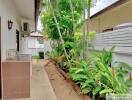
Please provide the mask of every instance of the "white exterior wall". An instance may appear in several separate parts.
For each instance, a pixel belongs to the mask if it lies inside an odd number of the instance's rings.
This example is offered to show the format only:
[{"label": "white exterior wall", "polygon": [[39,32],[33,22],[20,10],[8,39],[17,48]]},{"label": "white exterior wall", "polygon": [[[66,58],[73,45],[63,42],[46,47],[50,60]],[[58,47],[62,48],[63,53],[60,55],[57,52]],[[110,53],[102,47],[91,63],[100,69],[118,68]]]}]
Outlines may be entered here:
[{"label": "white exterior wall", "polygon": [[[15,3],[17,2],[14,0],[0,0],[0,8],[1,24],[1,46],[2,50],[1,51],[2,57],[2,61],[6,59],[7,50],[10,49],[14,49],[18,48],[16,46],[16,30],[20,31],[19,32],[20,41],[19,39],[20,45],[20,49],[19,53],[23,53],[24,55],[24,53],[28,54],[29,53],[26,49],[27,44],[26,46],[25,40],[24,43],[21,36],[21,34],[22,34],[25,33],[21,31],[21,27],[23,22],[28,22],[29,24],[29,28],[31,32],[34,31],[35,31],[35,23],[33,17],[34,19],[34,9],[32,9],[34,4],[33,2],[31,3],[32,5],[28,7],[27,5],[25,8],[21,8],[24,4],[21,5],[20,9],[18,5],[18,4],[22,4],[20,2]],[[13,22],[13,26],[11,30],[8,30],[8,20],[14,21]],[[26,15],[30,17],[27,19],[25,18],[28,18],[23,16],[27,16]],[[24,3],[27,1],[21,0],[23,1],[22,3]],[[22,10],[24,9],[27,9],[27,11]],[[31,1],[29,1],[26,2],[30,2]],[[32,14],[33,12],[33,16]],[[24,45],[25,43],[25,47]]]},{"label": "white exterior wall", "polygon": [[25,37],[21,39],[21,45],[20,43],[21,47],[20,53],[23,54],[31,54],[28,49],[28,39],[29,38]]},{"label": "white exterior wall", "polygon": [[[16,49],[16,29],[20,31],[20,25],[19,27],[20,23],[20,21],[19,17],[20,19],[19,15],[16,10],[18,9],[15,9],[15,6],[11,0],[0,0],[0,8],[1,24],[1,45],[2,51],[1,49],[2,55],[2,60],[5,60],[6,58],[6,53],[8,49]],[[8,20],[14,21],[13,22],[13,26],[11,30],[8,30]]]},{"label": "white exterior wall", "polygon": [[44,44],[39,44],[37,37],[28,37],[28,49],[32,55],[33,56],[38,56],[39,51],[44,51]]},{"label": "white exterior wall", "polygon": [[23,54],[31,54],[33,56],[37,56],[39,51],[44,51],[44,44],[39,44],[38,39],[37,41],[37,37],[25,37],[23,38],[22,39],[22,45],[21,43],[22,47],[21,52]]},{"label": "white exterior wall", "polygon": [[38,53],[44,51],[44,49],[42,48],[35,48],[37,49],[33,48],[34,49],[30,48],[29,49],[30,51],[32,56],[38,56]]},{"label": "white exterior wall", "polygon": [[[20,37],[20,49],[19,53],[24,54],[24,53],[29,54],[31,54],[28,49],[28,44],[27,46],[28,42],[28,37],[24,36],[26,37]],[[29,32],[23,32],[22,30],[21,34],[30,34],[30,33],[35,31],[35,24],[34,20],[30,20],[22,18],[21,21],[21,25],[23,28],[23,23],[26,22],[29,24]]]}]

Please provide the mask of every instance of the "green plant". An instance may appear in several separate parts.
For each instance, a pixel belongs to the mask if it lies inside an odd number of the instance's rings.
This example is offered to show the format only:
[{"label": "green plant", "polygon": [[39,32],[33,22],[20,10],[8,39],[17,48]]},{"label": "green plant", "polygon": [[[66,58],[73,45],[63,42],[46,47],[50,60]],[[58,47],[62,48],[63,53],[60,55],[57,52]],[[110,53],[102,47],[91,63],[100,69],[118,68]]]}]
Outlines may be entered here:
[{"label": "green plant", "polygon": [[[92,95],[92,99],[94,100],[99,96],[106,97],[104,96],[108,93],[122,94],[129,93],[129,88],[132,87],[132,81],[125,79],[125,75],[128,74],[128,70],[132,70],[132,69],[128,64],[119,62],[118,63],[122,64],[123,68],[124,67],[122,71],[122,69],[118,69],[118,70],[113,67],[111,67],[112,52],[113,48],[112,48],[108,51],[104,50],[103,52],[99,53],[99,56],[97,56],[97,52],[93,59],[89,58],[90,59],[86,62],[87,61],[72,61],[74,67],[71,67],[69,70],[69,74],[72,80],[76,81],[76,82],[81,88],[83,93],[86,94]],[[107,60],[103,58],[106,57],[107,59]]]},{"label": "green plant", "polygon": [[117,94],[124,93],[128,93],[129,91],[129,85],[128,85],[130,81],[125,79],[124,74],[126,74],[126,72],[121,71],[123,70],[116,71],[118,72],[113,72],[114,69],[112,70],[113,69],[105,65],[101,62],[99,62],[101,61],[97,62],[97,66],[99,70],[95,77],[97,81],[98,79],[100,83],[106,87],[105,89],[104,87],[104,90],[100,92],[101,95],[108,92],[117,93]]},{"label": "green plant", "polygon": [[[51,0],[47,1],[48,2],[47,5],[48,8],[47,9],[46,8],[47,12],[41,13],[41,19],[43,27],[45,27],[47,35],[48,33],[51,39],[59,39],[59,34],[57,28],[56,23],[54,19],[55,16],[59,25],[61,34],[72,34],[73,32],[73,23],[76,27],[76,29],[80,27],[77,26],[81,26],[80,25],[82,21],[81,22],[82,13],[82,9],[83,5],[81,0],[52,0],[50,1]],[[73,4],[72,8],[71,9],[70,5]],[[50,6],[52,6],[55,9],[52,9],[51,8]],[[69,13],[69,12],[73,11],[73,14]],[[54,15],[52,14],[53,10],[54,10]],[[74,17],[74,22],[72,18]],[[49,1],[51,2],[51,5],[50,4]]]},{"label": "green plant", "polygon": [[83,93],[86,94],[92,95],[92,99],[95,100],[95,97],[99,92],[102,88],[103,87],[99,86],[97,82],[94,78],[97,71],[96,69],[90,66],[90,64],[84,61],[79,62],[75,61],[74,62],[76,67],[70,68],[69,73],[70,77],[75,81],[77,82],[77,83],[81,88]]},{"label": "green plant", "polygon": [[59,56],[59,53],[55,50],[50,51],[52,52],[46,52],[46,55],[50,57],[48,58],[56,59],[54,58]]},{"label": "green plant", "polygon": [[94,59],[99,61],[103,63],[103,64],[107,66],[111,66],[112,58],[112,54],[115,47],[114,45],[110,50],[106,50],[104,47],[103,51],[99,52],[95,52],[93,59],[94,57]]},{"label": "green plant", "polygon": [[100,82],[100,86],[101,85],[105,88],[100,92],[100,96],[101,95],[111,92],[110,93],[122,94],[120,93],[128,93],[129,91],[129,89],[131,81],[130,81],[127,79],[125,79],[125,75],[128,74],[128,67],[130,71],[131,69],[132,71],[132,69],[128,64],[121,62],[123,63],[119,62],[117,63],[120,64],[123,66],[124,66],[124,70],[120,69],[117,70],[115,67],[116,66],[115,64],[113,68],[112,65],[112,54],[114,47],[113,47],[108,51],[105,50],[105,49],[100,53],[98,54],[100,55],[95,55],[97,56],[93,59],[97,59],[94,62],[96,67],[98,70],[98,71],[95,76],[95,79],[99,81]]}]

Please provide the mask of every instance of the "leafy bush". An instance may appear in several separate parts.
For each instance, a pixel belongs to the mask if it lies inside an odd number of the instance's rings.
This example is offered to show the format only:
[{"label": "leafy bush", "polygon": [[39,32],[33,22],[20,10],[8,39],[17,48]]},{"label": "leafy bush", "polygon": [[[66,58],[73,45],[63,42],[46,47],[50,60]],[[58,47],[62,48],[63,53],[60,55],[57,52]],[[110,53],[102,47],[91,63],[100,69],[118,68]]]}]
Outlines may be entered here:
[{"label": "leafy bush", "polygon": [[[132,70],[132,68],[130,66],[128,67],[128,64],[124,64],[125,69],[123,70],[119,69],[117,70],[113,67],[111,67],[112,52],[113,48],[109,50],[111,51],[106,51],[104,48],[103,52],[102,52],[97,55],[97,52],[93,59],[88,61],[72,61],[73,64],[74,62],[74,66],[69,69],[69,74],[72,80],[74,80],[81,88],[83,93],[86,94],[92,95],[92,99],[94,100],[99,96],[106,97],[104,96],[108,93],[112,93],[121,94],[129,93],[129,88],[132,87],[132,81],[127,79],[125,79],[125,75],[128,74],[128,69],[129,67],[129,70]],[[104,59],[105,58],[107,59]]]}]

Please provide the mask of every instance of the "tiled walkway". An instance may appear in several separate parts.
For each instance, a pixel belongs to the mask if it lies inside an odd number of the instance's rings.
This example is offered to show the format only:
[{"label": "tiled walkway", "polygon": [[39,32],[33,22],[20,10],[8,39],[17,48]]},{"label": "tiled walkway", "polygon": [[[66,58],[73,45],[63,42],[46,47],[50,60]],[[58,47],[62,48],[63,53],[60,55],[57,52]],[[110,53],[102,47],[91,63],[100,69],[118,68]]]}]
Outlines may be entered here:
[{"label": "tiled walkway", "polygon": [[33,73],[31,81],[31,94],[32,100],[57,100],[52,88],[52,87],[49,80],[47,75],[44,69],[43,61],[36,61],[38,62],[33,61]]},{"label": "tiled walkway", "polygon": [[44,69],[43,62],[44,61],[33,61],[32,75],[31,80],[31,99],[16,99],[19,100],[57,100],[56,97],[55,93],[54,93],[51,85],[47,75]]}]

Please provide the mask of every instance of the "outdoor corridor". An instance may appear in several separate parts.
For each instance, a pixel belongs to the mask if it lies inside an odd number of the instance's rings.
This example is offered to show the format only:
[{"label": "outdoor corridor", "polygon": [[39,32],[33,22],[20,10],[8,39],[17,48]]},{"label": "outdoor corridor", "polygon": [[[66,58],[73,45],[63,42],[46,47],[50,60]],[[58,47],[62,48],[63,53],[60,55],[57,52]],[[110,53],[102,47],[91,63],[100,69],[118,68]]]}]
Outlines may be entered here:
[{"label": "outdoor corridor", "polygon": [[47,60],[48,61],[40,60],[32,60],[32,69],[31,86],[31,98],[23,99],[25,98],[21,99],[10,99],[13,100],[82,100],[82,99],[75,91],[71,86],[64,78],[56,69],[58,69],[54,66],[56,65],[54,65]]},{"label": "outdoor corridor", "polygon": [[71,85],[72,84],[69,84],[59,72],[56,67],[56,66],[51,63],[47,60],[33,60],[32,63],[33,66],[32,67],[33,71],[32,69],[31,87],[31,100],[82,100],[82,99],[73,89]]},{"label": "outdoor corridor", "polygon": [[45,70],[44,69],[44,61],[39,60],[37,61],[38,60],[33,60],[32,63],[33,64],[32,68],[33,66],[32,70],[31,85],[31,97],[32,99],[30,100],[57,100],[54,91],[53,93],[53,89],[51,85]]}]

